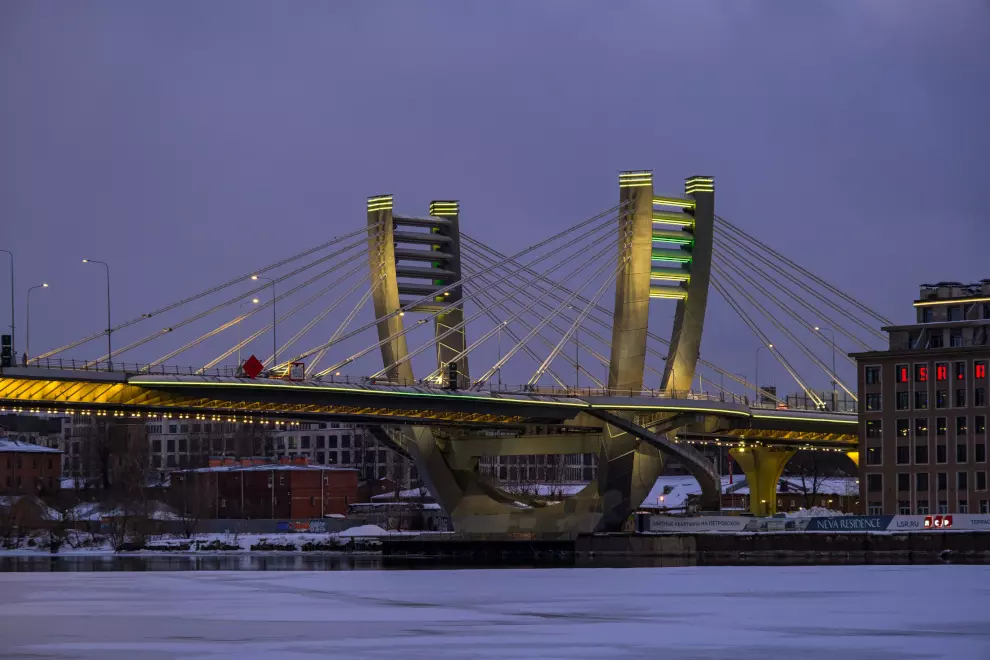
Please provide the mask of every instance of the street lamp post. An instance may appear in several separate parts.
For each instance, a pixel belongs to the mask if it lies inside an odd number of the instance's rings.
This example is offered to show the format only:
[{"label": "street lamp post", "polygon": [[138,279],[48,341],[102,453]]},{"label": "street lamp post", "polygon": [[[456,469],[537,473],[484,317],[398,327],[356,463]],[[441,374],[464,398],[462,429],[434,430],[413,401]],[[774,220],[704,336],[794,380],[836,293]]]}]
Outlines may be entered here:
[{"label": "street lamp post", "polygon": [[107,322],[108,354],[107,358],[108,366],[108,371],[113,371],[112,360],[112,336],[111,313],[111,297],[110,276],[109,265],[103,261],[88,259],[82,259],[83,263],[94,263],[103,265],[106,273],[107,295]]},{"label": "street lamp post", "polygon": [[4,252],[8,255],[10,262],[10,293],[11,319],[10,323],[11,333],[11,343],[12,359],[16,356],[15,347],[15,305],[14,296],[15,292],[14,273],[14,257],[11,251],[4,249],[0,249],[0,252]]},{"label": "street lamp post", "polygon": [[765,348],[769,349],[773,349],[773,343],[759,346],[756,351],[755,366],[755,374],[757,390],[757,406],[762,402],[762,393],[763,391],[759,381],[759,358],[760,350]]},{"label": "street lamp post", "polygon": [[[237,322],[238,333],[237,354],[237,368],[240,369],[242,364],[241,353],[241,348],[242,336],[240,324],[243,318],[239,318]],[[240,317],[240,309],[242,309],[245,304],[259,304],[259,298],[254,298],[249,301],[244,301],[240,303],[238,310],[238,314]]]},{"label": "street lamp post", "polygon": [[26,367],[30,354],[30,310],[31,292],[36,289],[49,287],[48,283],[43,283],[43,284],[30,287],[27,292],[26,313],[26,349],[25,349],[23,362]]},{"label": "street lamp post", "polygon": [[823,332],[827,330],[830,334],[830,340],[832,351],[832,371],[831,388],[832,386],[831,399],[832,409],[834,412],[837,408],[837,396],[836,385],[837,385],[835,377],[836,371],[836,360],[835,362],[836,349],[834,329],[827,327],[814,326],[815,331]]},{"label": "street lamp post", "polygon": [[277,363],[277,351],[276,328],[277,322],[276,311],[275,288],[275,279],[257,275],[252,275],[251,280],[265,280],[270,282],[272,293],[272,303],[273,325],[272,331],[273,339],[273,352],[271,370],[273,373]]}]

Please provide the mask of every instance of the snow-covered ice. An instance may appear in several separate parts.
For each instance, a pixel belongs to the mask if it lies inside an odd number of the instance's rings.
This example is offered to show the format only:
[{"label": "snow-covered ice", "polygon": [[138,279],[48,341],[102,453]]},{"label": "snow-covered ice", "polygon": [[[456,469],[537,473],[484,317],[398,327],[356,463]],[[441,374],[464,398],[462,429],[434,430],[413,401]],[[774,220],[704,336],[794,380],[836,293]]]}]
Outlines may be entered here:
[{"label": "snow-covered ice", "polygon": [[310,572],[274,573],[228,572],[137,573],[0,573],[0,657],[115,659],[130,658],[208,660],[223,658],[273,658],[297,660],[325,657],[366,659],[501,658],[614,658],[715,659],[890,660],[908,658],[990,659],[990,566],[837,566],[833,567],[700,567],[696,568]]}]

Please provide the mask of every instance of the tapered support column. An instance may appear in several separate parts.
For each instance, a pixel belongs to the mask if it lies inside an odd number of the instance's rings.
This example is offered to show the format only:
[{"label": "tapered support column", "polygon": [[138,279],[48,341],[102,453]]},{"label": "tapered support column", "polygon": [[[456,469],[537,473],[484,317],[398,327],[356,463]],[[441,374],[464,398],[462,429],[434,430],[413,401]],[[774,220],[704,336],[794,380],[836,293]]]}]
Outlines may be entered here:
[{"label": "tapered support column", "polygon": [[391,195],[381,195],[367,199],[367,224],[375,229],[369,231],[369,262],[371,271],[372,295],[375,314],[378,321],[377,328],[380,341],[390,340],[380,346],[384,364],[388,368],[387,377],[392,381],[411,384],[414,380],[410,361],[406,361],[397,366],[389,366],[407,355],[407,345],[405,336],[398,336],[403,330],[402,318],[397,314],[400,308],[394,244],[393,200]]},{"label": "tapered support column", "polygon": [[685,213],[694,216],[693,224],[687,228],[694,235],[691,247],[690,276],[685,297],[678,301],[673,324],[669,350],[663,378],[662,388],[667,395],[674,396],[683,395],[690,391],[699,357],[707,303],[713,240],[714,208],[714,185],[711,177],[696,176],[686,179],[685,190],[688,197],[694,201],[694,207],[685,207]]},{"label": "tapered support column", "polygon": [[[441,370],[441,378],[444,385],[451,386],[449,364],[453,357],[463,352],[467,345],[465,329],[463,325],[455,331],[446,334],[451,330],[464,322],[463,304],[459,304],[449,310],[437,316],[435,320],[435,335],[437,339],[437,365]],[[443,244],[449,256],[444,265],[444,269],[454,274],[452,278],[456,281],[462,280],[459,231],[459,202],[451,200],[445,201],[434,200],[430,205],[430,216],[447,219],[448,224],[433,228],[432,232],[450,240]],[[463,355],[457,362],[458,383],[454,384],[459,388],[467,388],[470,384],[470,377],[468,367],[468,355]],[[435,302],[445,306],[460,302],[462,298],[462,288],[457,286],[438,298]],[[439,286],[449,283],[438,279],[432,283]],[[439,268],[441,263],[433,263],[434,267]],[[436,244],[433,249],[438,250],[440,246]]]},{"label": "tapered support column", "polygon": [[642,388],[645,360],[649,306],[652,235],[652,205],[653,195],[652,172],[622,172],[619,177],[621,212],[618,229],[620,240],[618,257],[623,269],[616,280],[613,326],[608,386],[612,390],[639,392]]},{"label": "tapered support column", "polygon": [[796,451],[771,448],[734,448],[729,450],[730,455],[742,469],[746,477],[750,492],[750,511],[755,517],[770,516],[777,512],[777,486],[785,466]]}]

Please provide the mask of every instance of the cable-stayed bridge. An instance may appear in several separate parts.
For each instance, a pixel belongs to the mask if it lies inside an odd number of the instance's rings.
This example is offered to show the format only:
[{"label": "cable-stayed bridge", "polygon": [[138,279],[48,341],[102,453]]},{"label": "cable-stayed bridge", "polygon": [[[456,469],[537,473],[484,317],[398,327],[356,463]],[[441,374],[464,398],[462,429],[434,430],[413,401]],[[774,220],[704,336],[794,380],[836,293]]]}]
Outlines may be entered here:
[{"label": "cable-stayed bridge", "polygon": [[[651,171],[621,172],[616,205],[520,251],[507,255],[461,231],[459,201],[435,200],[423,216],[400,214],[391,195],[369,197],[364,227],[4,369],[0,381],[0,406],[17,409],[90,411],[113,416],[160,415],[206,419],[310,419],[351,421],[369,425],[378,438],[414,458],[427,485],[461,532],[610,530],[617,528],[648,493],[668,457],[675,457],[700,480],[705,508],[719,507],[721,482],[710,461],[693,446],[700,443],[726,444],[748,477],[754,514],[774,511],[777,479],[796,448],[843,451],[856,461],[856,414],[835,410],[839,390],[855,401],[855,388],[841,381],[835,360],[853,363],[835,337],[856,350],[873,348],[888,320],[715,213],[713,179],[700,176],[686,178],[683,195],[656,195]],[[482,475],[477,466],[483,456],[597,453],[599,477],[578,494],[551,506],[529,506]],[[743,377],[701,358],[701,343],[712,289],[805,394],[809,409],[797,409]],[[669,330],[661,336],[656,320],[662,306],[674,307]],[[831,397],[811,387],[817,371],[833,383]],[[271,338],[271,349],[254,361],[242,357]]]}]

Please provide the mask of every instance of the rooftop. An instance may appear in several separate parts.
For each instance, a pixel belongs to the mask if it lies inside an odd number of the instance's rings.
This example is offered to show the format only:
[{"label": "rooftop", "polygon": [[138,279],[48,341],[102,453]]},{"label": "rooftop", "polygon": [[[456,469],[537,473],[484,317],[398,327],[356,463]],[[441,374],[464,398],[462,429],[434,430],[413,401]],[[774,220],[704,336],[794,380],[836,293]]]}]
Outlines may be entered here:
[{"label": "rooftop", "polygon": [[61,450],[42,446],[10,439],[6,437],[0,437],[0,452],[37,453],[62,454]]}]

